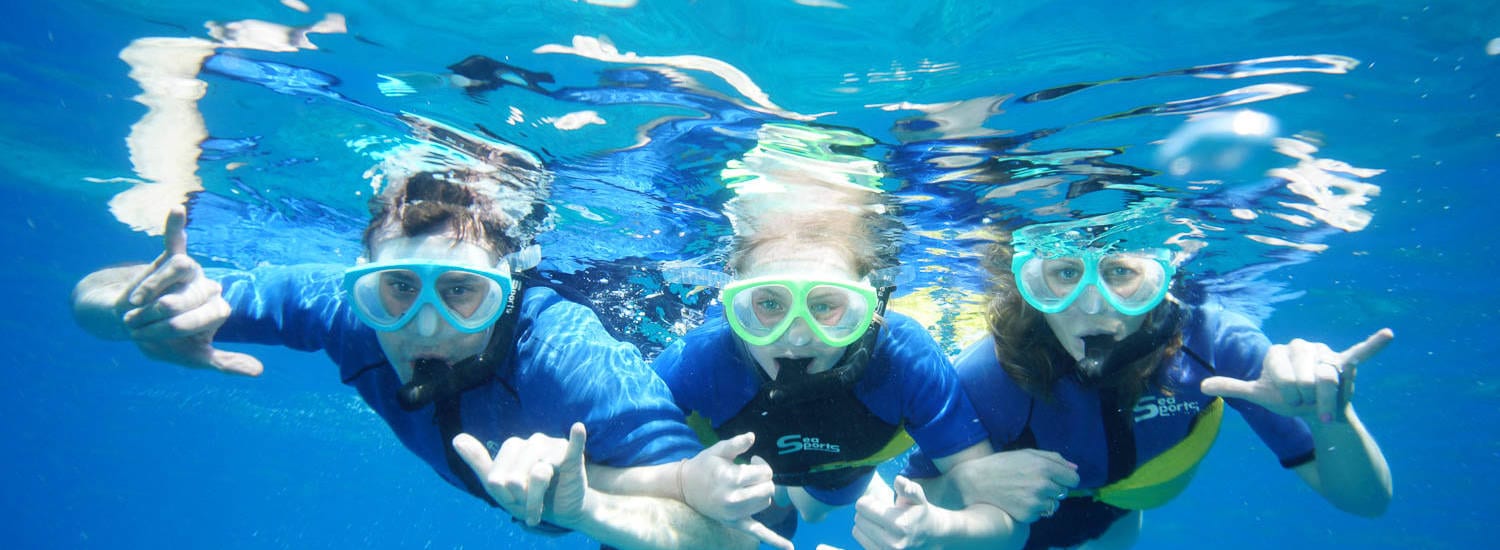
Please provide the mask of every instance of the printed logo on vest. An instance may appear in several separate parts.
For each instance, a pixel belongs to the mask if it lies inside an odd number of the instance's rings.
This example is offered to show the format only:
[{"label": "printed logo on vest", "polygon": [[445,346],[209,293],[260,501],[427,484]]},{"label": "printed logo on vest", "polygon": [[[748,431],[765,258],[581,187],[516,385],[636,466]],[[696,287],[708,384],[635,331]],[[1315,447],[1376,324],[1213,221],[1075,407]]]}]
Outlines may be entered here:
[{"label": "printed logo on vest", "polygon": [[791,434],[780,437],[776,443],[779,450],[777,455],[782,455],[804,451],[816,451],[836,454],[840,452],[839,444],[823,443],[817,438],[804,437],[799,434]]},{"label": "printed logo on vest", "polygon": [[1189,401],[1178,402],[1175,397],[1165,396],[1144,396],[1138,401],[1133,410],[1135,423],[1159,417],[1166,417],[1182,415],[1195,415],[1199,413],[1201,408],[1199,402]]}]

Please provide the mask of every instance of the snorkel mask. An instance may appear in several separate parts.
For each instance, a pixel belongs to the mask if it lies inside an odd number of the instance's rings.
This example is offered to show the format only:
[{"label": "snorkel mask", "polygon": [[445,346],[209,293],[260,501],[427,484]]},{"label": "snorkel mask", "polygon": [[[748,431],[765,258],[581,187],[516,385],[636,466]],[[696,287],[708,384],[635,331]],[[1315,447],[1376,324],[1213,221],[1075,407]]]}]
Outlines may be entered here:
[{"label": "snorkel mask", "polygon": [[1021,295],[1032,307],[1044,313],[1058,313],[1070,307],[1085,290],[1091,287],[1113,308],[1121,314],[1131,316],[1144,314],[1158,305],[1165,298],[1176,270],[1171,263],[1171,253],[1164,249],[1125,252],[1091,248],[1073,252],[1039,253],[1036,249],[1017,250],[1011,268]]},{"label": "snorkel mask", "polygon": [[449,259],[423,258],[398,258],[355,266],[345,271],[343,286],[359,319],[373,329],[386,332],[400,330],[428,306],[457,331],[470,334],[487,330],[506,310],[516,287],[511,270],[523,270],[535,266],[540,250],[534,245],[505,257],[493,268],[478,267]]}]

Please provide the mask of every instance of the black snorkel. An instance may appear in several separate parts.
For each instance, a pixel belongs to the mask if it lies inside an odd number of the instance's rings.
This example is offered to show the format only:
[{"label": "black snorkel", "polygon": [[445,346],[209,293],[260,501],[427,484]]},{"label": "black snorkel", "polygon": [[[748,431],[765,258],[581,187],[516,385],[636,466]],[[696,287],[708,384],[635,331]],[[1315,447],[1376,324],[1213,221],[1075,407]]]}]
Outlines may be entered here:
[{"label": "black snorkel", "polygon": [[[874,319],[863,336],[848,346],[833,367],[823,372],[809,374],[806,369],[812,364],[813,358],[776,358],[778,373],[775,379],[771,379],[762,369],[756,367],[768,392],[768,401],[777,406],[788,406],[809,401],[830,395],[834,390],[851,387],[863,377],[874,350],[883,321],[887,301],[894,287],[883,287],[877,291],[877,305]],[[748,352],[742,343],[741,347],[748,359]]]},{"label": "black snorkel", "polygon": [[412,378],[398,391],[398,400],[402,408],[408,412],[417,410],[439,400],[457,395],[481,385],[495,377],[501,365],[509,355],[517,312],[513,309],[503,314],[494,327],[489,341],[483,351],[452,364],[440,359],[425,358],[414,361]]},{"label": "black snorkel", "polygon": [[1165,306],[1150,316],[1140,328],[1120,341],[1115,341],[1112,335],[1095,335],[1083,337],[1084,345],[1084,357],[1078,360],[1073,374],[1083,386],[1098,387],[1109,385],[1122,375],[1130,364],[1145,357],[1166,345],[1180,329],[1183,321],[1183,310],[1171,301],[1167,301]]}]

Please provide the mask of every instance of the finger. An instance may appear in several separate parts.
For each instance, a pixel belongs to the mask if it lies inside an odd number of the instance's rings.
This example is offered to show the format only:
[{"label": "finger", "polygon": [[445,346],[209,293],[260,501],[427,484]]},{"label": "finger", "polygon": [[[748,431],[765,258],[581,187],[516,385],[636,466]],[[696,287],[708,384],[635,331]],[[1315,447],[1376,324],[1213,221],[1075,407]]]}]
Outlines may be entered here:
[{"label": "finger", "polygon": [[1049,451],[1045,451],[1037,449],[1024,449],[1017,452],[1026,452],[1064,467],[1070,470],[1077,470],[1077,464],[1071,462],[1057,452]]},{"label": "finger", "polygon": [[183,338],[216,330],[227,320],[227,304],[210,303],[189,311],[139,327],[129,329],[130,339],[140,341],[153,341]]},{"label": "finger", "polygon": [[215,349],[210,348],[211,355],[209,364],[214,368],[222,372],[253,377],[261,375],[264,368],[262,362],[252,355]]},{"label": "finger", "polygon": [[1374,356],[1384,349],[1394,337],[1393,331],[1388,328],[1383,328],[1373,334],[1364,341],[1349,348],[1340,354],[1347,373],[1349,366],[1356,365]]},{"label": "finger", "polygon": [[1077,473],[1076,468],[1054,469],[1051,480],[1063,489],[1071,489],[1077,487],[1081,481],[1081,476]]},{"label": "finger", "polygon": [[451,442],[455,450],[464,461],[475,473],[480,479],[484,479],[491,468],[493,463],[491,455],[482,443],[472,436],[466,433],[459,433]]},{"label": "finger", "polygon": [[928,505],[924,490],[921,485],[903,476],[898,475],[895,480],[894,484],[894,488],[899,499],[903,499],[912,505],[924,506]]},{"label": "finger", "polygon": [[1327,363],[1320,363],[1316,368],[1316,409],[1319,419],[1325,423],[1331,421],[1339,403],[1339,396],[1340,374],[1337,366]]},{"label": "finger", "polygon": [[575,422],[571,427],[566,451],[560,466],[561,471],[570,473],[577,472],[582,475],[584,471],[584,452],[587,440],[586,426],[580,422]]},{"label": "finger", "polygon": [[1213,376],[1203,380],[1200,385],[1200,391],[1206,395],[1251,400],[1256,394],[1257,385],[1253,382],[1246,381],[1224,376]]},{"label": "finger", "polygon": [[726,440],[722,440],[716,443],[707,450],[707,453],[728,459],[733,459],[747,451],[754,445],[754,436],[753,432],[748,432]]},{"label": "finger", "polygon": [[130,305],[140,306],[156,301],[167,291],[196,277],[200,268],[197,262],[185,255],[176,255],[160,258],[134,286],[129,295]]},{"label": "finger", "polygon": [[793,543],[753,518],[744,518],[729,524],[734,528],[751,534],[767,545],[782,550],[794,550]]},{"label": "finger", "polygon": [[165,254],[169,256],[174,255],[186,254],[186,247],[187,239],[185,230],[186,220],[185,206],[177,205],[170,210],[165,224],[164,237],[164,244]]},{"label": "finger", "polygon": [[774,472],[767,462],[759,456],[752,456],[748,465],[744,466],[740,469],[740,476],[741,484],[746,486],[767,484],[771,483],[774,478]]},{"label": "finger", "polygon": [[554,475],[554,470],[552,465],[540,460],[534,464],[529,472],[529,482],[526,489],[525,502],[525,520],[528,525],[535,526],[540,523],[548,490],[551,486]]},{"label": "finger", "polygon": [[866,489],[865,496],[873,497],[884,503],[888,504],[894,502],[896,495],[889,485],[885,483],[882,477],[877,474],[873,476]]},{"label": "finger", "polygon": [[1297,339],[1293,341],[1296,351],[1293,355],[1298,359],[1294,370],[1296,377],[1296,386],[1302,405],[1310,410],[1316,410],[1318,398],[1318,387],[1319,374],[1323,367],[1331,365],[1336,370],[1337,355],[1324,344]]}]

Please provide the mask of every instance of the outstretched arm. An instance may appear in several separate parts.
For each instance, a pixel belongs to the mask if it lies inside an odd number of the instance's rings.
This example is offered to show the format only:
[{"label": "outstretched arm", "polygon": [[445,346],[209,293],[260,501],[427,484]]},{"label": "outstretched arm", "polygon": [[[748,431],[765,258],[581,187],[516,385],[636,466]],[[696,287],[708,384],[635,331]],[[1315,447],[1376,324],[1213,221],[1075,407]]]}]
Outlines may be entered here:
[{"label": "outstretched arm", "polygon": [[223,297],[218,283],[206,277],[200,264],[186,254],[186,211],[180,206],[173,208],[166,223],[164,252],[152,264],[102,269],[86,276],[76,285],[71,297],[75,319],[82,328],[101,339],[131,339],[148,357],[195,368],[210,368],[229,373],[256,376],[264,369],[254,356],[215,349],[212,344],[213,336],[229,317],[230,307]]},{"label": "outstretched arm", "polygon": [[1323,344],[1297,339],[1288,344],[1272,346],[1263,362],[1261,375],[1257,380],[1247,381],[1226,377],[1209,377],[1200,386],[1205,394],[1244,399],[1281,415],[1302,418],[1310,427],[1315,446],[1315,461],[1295,468],[1305,482],[1338,508],[1356,515],[1371,517],[1383,514],[1393,496],[1389,468],[1378,446],[1357,417],[1351,402],[1358,366],[1382,350],[1394,336],[1390,329],[1381,329],[1364,341],[1340,353]]}]

